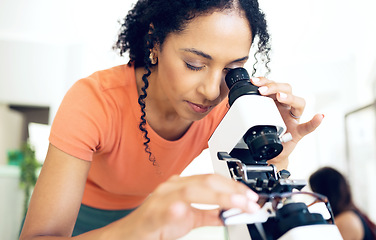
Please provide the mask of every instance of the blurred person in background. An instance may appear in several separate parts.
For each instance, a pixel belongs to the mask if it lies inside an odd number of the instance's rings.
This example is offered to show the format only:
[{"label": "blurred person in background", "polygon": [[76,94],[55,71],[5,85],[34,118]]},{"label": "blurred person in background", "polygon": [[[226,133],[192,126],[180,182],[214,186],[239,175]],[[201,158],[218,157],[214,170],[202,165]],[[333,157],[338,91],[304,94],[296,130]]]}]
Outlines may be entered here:
[{"label": "blurred person in background", "polygon": [[369,218],[369,217],[356,206],[352,198],[351,189],[349,184],[345,176],[335,169],[330,167],[322,167],[313,173],[309,178],[309,184],[313,192],[319,193],[323,195],[327,196],[332,208],[336,224],[344,240],[376,240],[376,226]]}]

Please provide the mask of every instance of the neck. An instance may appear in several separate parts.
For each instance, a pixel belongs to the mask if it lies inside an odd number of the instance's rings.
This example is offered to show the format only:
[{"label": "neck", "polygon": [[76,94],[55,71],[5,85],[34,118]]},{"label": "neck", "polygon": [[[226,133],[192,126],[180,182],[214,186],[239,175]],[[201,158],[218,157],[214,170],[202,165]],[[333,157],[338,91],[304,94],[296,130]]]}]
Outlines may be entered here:
[{"label": "neck", "polygon": [[[149,87],[146,89],[147,95],[145,99],[145,105],[146,119],[149,125],[158,135],[167,140],[177,140],[181,138],[186,132],[189,128],[193,122],[181,118],[171,106],[170,102],[160,90],[158,87],[158,82],[156,78],[157,74],[156,68],[151,69],[152,73],[148,78]],[[136,79],[138,94],[139,96],[143,94],[142,88],[144,84],[142,77],[147,71],[142,67],[136,69]]]}]

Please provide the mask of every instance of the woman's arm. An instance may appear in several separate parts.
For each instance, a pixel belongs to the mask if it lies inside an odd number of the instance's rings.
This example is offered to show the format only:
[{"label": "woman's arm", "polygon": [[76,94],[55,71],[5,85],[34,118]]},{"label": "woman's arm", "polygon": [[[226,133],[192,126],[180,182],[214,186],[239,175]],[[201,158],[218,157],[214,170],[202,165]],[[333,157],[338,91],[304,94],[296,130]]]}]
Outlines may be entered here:
[{"label": "woman's arm", "polygon": [[69,237],[72,233],[81,202],[88,172],[90,167],[90,162],[79,159],[65,153],[50,144],[46,158],[32,196],[20,239],[46,239],[41,236],[52,236]]},{"label": "woman's arm", "polygon": [[347,211],[340,214],[335,218],[335,222],[344,240],[359,240],[363,239],[364,235],[364,231],[363,226],[361,220],[357,214],[352,211]]},{"label": "woman's arm", "polygon": [[[200,210],[191,206],[192,203],[214,204],[219,205],[220,209],[238,208],[251,213],[260,208],[257,203],[258,195],[243,184],[221,176],[209,174],[186,177],[175,176],[159,186],[142,205],[129,215],[102,228],[85,233],[74,237],[74,239],[112,239],[145,240],[164,239],[175,239],[184,235],[194,228],[207,225],[220,225],[219,210]],[[75,158],[50,145],[47,157],[37,183],[30,203],[23,230],[20,239],[25,240],[60,239],[69,239],[72,233],[80,206],[87,176],[90,166],[90,162]]]},{"label": "woman's arm", "polygon": [[[197,175],[186,177],[173,176],[167,181],[159,186],[142,205],[126,217],[112,224],[112,226],[118,225],[107,239],[123,239],[125,236],[127,240],[171,240],[176,239],[185,235],[192,229],[203,226],[215,226],[222,225],[219,215],[219,210],[223,209],[238,208],[247,213],[253,213],[260,208],[256,202],[258,199],[258,195],[252,191],[244,184],[222,176],[213,174],[207,174],[205,175]],[[219,208],[214,210],[201,210],[192,206],[192,203],[211,204],[219,205]]]}]

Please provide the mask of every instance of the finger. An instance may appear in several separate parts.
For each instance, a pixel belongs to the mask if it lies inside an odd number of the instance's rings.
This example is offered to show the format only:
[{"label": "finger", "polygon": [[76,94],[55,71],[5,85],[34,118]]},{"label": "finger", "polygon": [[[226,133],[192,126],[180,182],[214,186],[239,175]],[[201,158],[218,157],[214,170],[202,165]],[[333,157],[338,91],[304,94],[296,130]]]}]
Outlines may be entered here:
[{"label": "finger", "polygon": [[253,77],[251,79],[251,83],[256,86],[260,87],[267,86],[271,94],[272,93],[276,93],[278,89],[281,91],[287,92],[291,92],[292,88],[291,87],[288,83],[279,83],[263,77],[257,77],[259,78]]},{"label": "finger", "polygon": [[252,82],[257,84],[259,86],[259,90],[260,94],[265,96],[269,96],[278,101],[280,104],[291,112],[291,116],[295,116],[295,119],[298,119],[302,114],[304,110],[306,104],[304,99],[300,97],[294,96],[292,93],[292,88],[290,84],[286,83],[277,83],[268,79],[260,77],[262,78],[252,78]]},{"label": "finger", "polygon": [[292,92],[292,89],[290,85],[286,83],[277,83],[274,82],[260,86],[258,90],[259,90],[260,94],[266,96],[270,95],[275,94],[278,92],[283,92],[289,94],[293,93]]},{"label": "finger", "polygon": [[179,195],[184,200],[191,203],[210,204],[214,204],[226,209],[233,208],[239,208],[246,212],[253,212],[259,209],[259,207],[256,202],[259,196],[243,184],[223,177],[218,175],[213,174],[211,175],[194,176],[196,177],[183,179],[187,184],[175,193]]},{"label": "finger", "polygon": [[194,191],[196,195],[190,195],[189,197],[183,194],[180,195],[185,196],[185,199],[191,201],[189,202],[196,203],[214,205],[219,206],[219,209],[228,209],[235,208],[240,209],[244,212],[253,213],[260,209],[260,207],[257,203],[257,201],[251,200],[244,194],[230,194],[219,192],[208,191],[207,189],[200,189],[198,188]]},{"label": "finger", "polygon": [[283,93],[287,95],[291,95],[292,97],[292,90],[290,85],[285,83],[271,83],[266,85],[260,86],[258,90],[261,95],[270,97],[274,100],[278,100],[276,95],[280,93]]},{"label": "finger", "polygon": [[284,92],[279,92],[277,95],[277,100],[284,106],[290,106],[285,110],[289,110],[291,116],[296,119],[300,118],[301,114],[302,115],[305,108],[306,103],[304,98],[298,97],[290,94],[282,93]]},{"label": "finger", "polygon": [[251,83],[256,86],[260,86],[270,84],[268,83],[272,83],[275,82],[271,80],[264,77],[252,77],[251,79]]},{"label": "finger", "polygon": [[[262,77],[252,77],[251,79],[251,83],[254,85],[259,87],[258,90],[261,95],[268,96],[275,100],[276,100],[274,95],[270,94],[270,90],[268,85],[274,82],[266,78]],[[269,96],[270,95],[272,96]]]},{"label": "finger", "polygon": [[200,186],[205,188],[209,188],[215,191],[232,194],[242,194],[247,195],[248,193],[252,199],[252,196],[254,200],[258,200],[258,195],[252,191],[249,194],[250,189],[246,185],[236,182],[233,180],[217,174],[203,174],[199,175],[184,177],[181,178],[184,184],[189,185],[196,186]]},{"label": "finger", "polygon": [[299,125],[298,128],[298,132],[301,138],[310,133],[314,131],[321,123],[324,117],[324,115],[322,114],[316,114],[311,120],[305,123]]},{"label": "finger", "polygon": [[192,220],[193,228],[210,225],[213,226],[223,225],[221,220],[218,218],[220,211],[219,209],[202,210],[202,209],[195,208],[189,205],[182,201],[176,201],[170,205],[168,209],[166,221],[172,222],[183,221],[184,224],[187,224],[187,218],[189,214],[193,214],[194,219]]}]

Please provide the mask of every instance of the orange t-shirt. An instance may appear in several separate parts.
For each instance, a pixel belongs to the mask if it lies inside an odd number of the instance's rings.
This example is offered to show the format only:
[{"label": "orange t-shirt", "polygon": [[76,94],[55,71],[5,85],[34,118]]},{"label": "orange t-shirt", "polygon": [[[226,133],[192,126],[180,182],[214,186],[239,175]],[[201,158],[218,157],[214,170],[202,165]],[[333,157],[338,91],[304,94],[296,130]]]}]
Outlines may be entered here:
[{"label": "orange t-shirt", "polygon": [[149,160],[143,144],[144,140],[143,135],[139,128],[141,112],[138,102],[138,96],[134,68],[126,65],[123,65],[97,72],[87,78],[82,79],[76,82],[67,93],[60,106],[51,128],[50,143],[61,150],[75,157],[92,162],[87,180],[82,203],[95,208],[114,210],[119,209],[128,209],[136,207],[162,182],[175,174],[180,174],[185,167],[207,147],[209,138],[227,111],[226,100],[217,106],[204,118],[193,123],[183,137],[175,141],[168,141],[157,135],[147,124],[146,127],[151,141],[149,145],[159,167],[154,166]]}]

